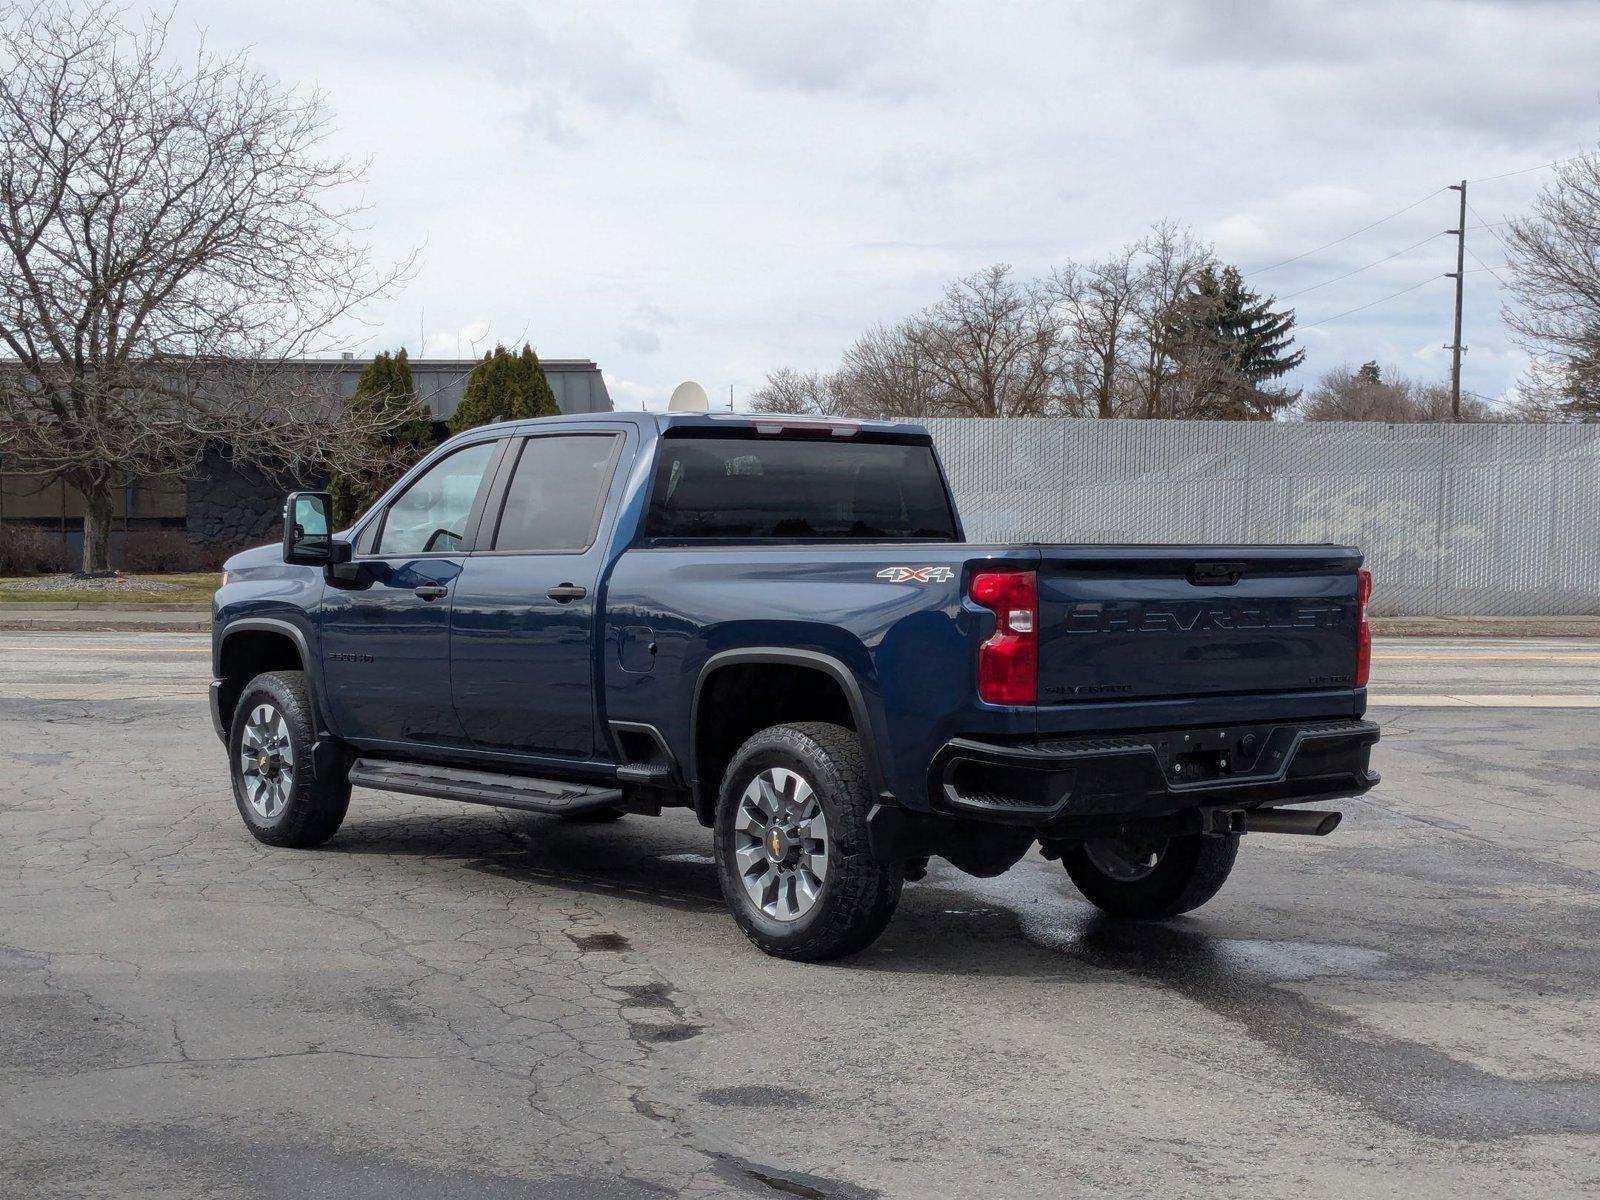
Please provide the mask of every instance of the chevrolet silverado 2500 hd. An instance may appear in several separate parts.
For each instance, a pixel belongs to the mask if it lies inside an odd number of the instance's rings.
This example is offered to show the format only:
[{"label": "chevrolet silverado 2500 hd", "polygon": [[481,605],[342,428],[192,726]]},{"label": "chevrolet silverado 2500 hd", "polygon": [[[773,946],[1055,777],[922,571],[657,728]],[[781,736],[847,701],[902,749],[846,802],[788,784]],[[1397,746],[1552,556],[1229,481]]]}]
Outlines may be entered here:
[{"label": "chevrolet silverado 2500 hd", "polygon": [[230,558],[214,604],[213,720],[226,747],[238,811],[253,836],[275,846],[314,847],[335,835],[354,785],[599,821],[687,806],[710,829],[722,892],[744,932],[767,953],[809,961],[841,956],[869,945],[933,855],[975,875],[999,874],[1038,844],[1092,903],[1117,917],[1163,919],[1203,905],[1228,877],[1242,833],[1328,833],[1339,814],[1289,806],[1357,795],[1377,782],[1367,763],[1379,730],[1363,718],[1370,644],[1365,609],[1370,583],[1357,550],[1341,546],[968,544],[930,437],[918,426],[778,418],[639,413],[541,419],[476,428],[436,448],[345,532],[332,531],[326,493],[292,493],[282,543]]}]

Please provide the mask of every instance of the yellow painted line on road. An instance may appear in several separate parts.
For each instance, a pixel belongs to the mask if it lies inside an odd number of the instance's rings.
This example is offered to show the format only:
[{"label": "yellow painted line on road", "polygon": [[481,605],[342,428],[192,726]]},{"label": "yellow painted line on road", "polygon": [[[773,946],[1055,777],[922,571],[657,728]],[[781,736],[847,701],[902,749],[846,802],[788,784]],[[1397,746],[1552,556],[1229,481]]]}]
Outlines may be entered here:
[{"label": "yellow painted line on road", "polygon": [[1368,697],[1368,707],[1470,708],[1548,708],[1587,709],[1600,708],[1600,695],[1532,694],[1422,694],[1412,695],[1382,693]]},{"label": "yellow painted line on road", "polygon": [[0,652],[9,651],[30,652],[42,654],[71,653],[122,654],[211,654],[211,647],[91,647],[36,644],[0,645]]},{"label": "yellow painted line on road", "polygon": [[1574,662],[1600,662],[1600,653],[1536,654],[1502,653],[1472,654],[1406,654],[1376,653],[1372,655],[1373,661],[1471,662],[1523,661]]}]

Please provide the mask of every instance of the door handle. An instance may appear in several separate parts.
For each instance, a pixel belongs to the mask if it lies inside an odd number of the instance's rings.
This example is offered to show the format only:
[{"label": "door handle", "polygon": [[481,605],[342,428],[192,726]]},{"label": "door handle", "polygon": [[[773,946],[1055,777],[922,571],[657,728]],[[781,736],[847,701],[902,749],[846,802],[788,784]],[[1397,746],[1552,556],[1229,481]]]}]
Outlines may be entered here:
[{"label": "door handle", "polygon": [[586,588],[568,583],[563,584],[549,589],[546,594],[550,598],[560,603],[566,603],[585,597],[587,593]]},{"label": "door handle", "polygon": [[414,588],[414,594],[423,599],[430,602],[435,599],[443,597],[448,594],[448,589],[445,585],[437,584],[425,584]]}]

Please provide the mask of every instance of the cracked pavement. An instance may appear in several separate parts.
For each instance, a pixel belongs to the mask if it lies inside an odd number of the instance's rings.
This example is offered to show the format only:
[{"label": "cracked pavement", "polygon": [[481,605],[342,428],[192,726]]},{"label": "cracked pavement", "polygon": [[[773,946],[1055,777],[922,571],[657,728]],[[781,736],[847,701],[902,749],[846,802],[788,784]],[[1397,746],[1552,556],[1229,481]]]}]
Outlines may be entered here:
[{"label": "cracked pavement", "polygon": [[1034,857],[1000,880],[973,880],[937,863],[875,948],[843,964],[812,968],[764,958],[723,913],[703,831],[683,812],[596,826],[358,790],[340,835],[319,851],[272,850],[249,839],[232,805],[223,756],[204,711],[205,640],[192,635],[7,634],[0,649],[0,1195],[142,1197],[1105,1196],[1585,1195],[1600,1187],[1600,832],[1592,783],[1600,766],[1600,715],[1593,710],[1380,708],[1383,783],[1330,839],[1247,838],[1235,876],[1211,906],[1163,927],[1102,922],[1052,865]]}]

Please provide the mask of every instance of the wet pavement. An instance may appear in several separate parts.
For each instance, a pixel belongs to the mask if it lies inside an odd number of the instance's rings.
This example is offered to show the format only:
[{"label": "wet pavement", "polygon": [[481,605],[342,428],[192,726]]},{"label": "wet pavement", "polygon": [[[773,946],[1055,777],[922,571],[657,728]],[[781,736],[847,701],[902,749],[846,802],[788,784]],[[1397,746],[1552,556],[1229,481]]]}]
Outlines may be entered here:
[{"label": "wet pavement", "polygon": [[[1106,1196],[1590,1195],[1600,1191],[1600,920],[1600,713],[1584,708],[1439,706],[1437,695],[1590,695],[1600,671],[1595,643],[1427,646],[1428,659],[1385,658],[1416,643],[1379,645],[1382,788],[1345,808],[1346,824],[1329,839],[1250,837],[1222,895],[1193,916],[1163,925],[1115,925],[1077,898],[1058,866],[1033,857],[999,880],[976,880],[936,863],[875,947],[843,964],[812,968],[763,958],[723,913],[704,831],[683,813],[601,827],[358,791],[342,833],[318,852],[270,851],[244,835],[202,703],[204,643],[195,637],[11,634],[0,651],[0,1196]],[[1481,661],[1488,651],[1572,657]]]}]

